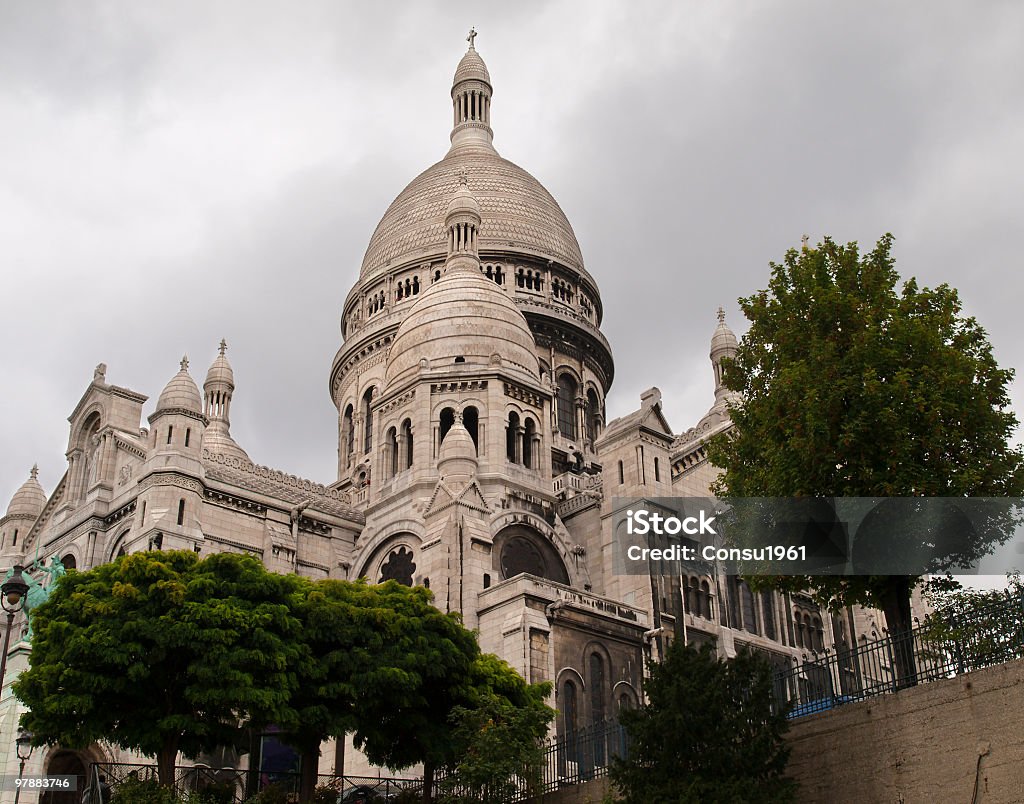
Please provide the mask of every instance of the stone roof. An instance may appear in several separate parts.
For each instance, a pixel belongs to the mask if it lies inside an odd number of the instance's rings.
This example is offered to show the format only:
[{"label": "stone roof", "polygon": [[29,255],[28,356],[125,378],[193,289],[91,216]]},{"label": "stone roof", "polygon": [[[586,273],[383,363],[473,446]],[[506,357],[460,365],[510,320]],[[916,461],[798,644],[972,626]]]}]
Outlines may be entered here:
[{"label": "stone roof", "polygon": [[202,457],[207,477],[268,496],[280,501],[296,505],[309,502],[313,509],[357,522],[364,522],[364,515],[352,506],[351,496],[347,493],[331,489],[324,485],[264,466],[260,466],[236,456],[210,452],[204,445]]},{"label": "stone roof", "polygon": [[46,494],[38,480],[38,468],[33,466],[29,477],[15,493],[10,502],[6,513],[8,517],[15,516],[37,518],[42,511],[46,503]]},{"label": "stone roof", "polygon": [[167,384],[159,396],[156,406],[156,412],[168,410],[185,410],[201,416],[203,408],[202,398],[195,382],[187,371],[188,361],[187,357],[182,359],[180,370]]},{"label": "stone roof", "polygon": [[453,86],[465,80],[479,80],[490,84],[490,77],[486,66],[483,60],[472,45],[460,61],[455,72],[453,80]]},{"label": "stone roof", "polygon": [[465,174],[481,209],[482,223],[479,234],[479,249],[486,261],[486,251],[509,250],[536,254],[584,272],[582,254],[574,233],[564,213],[550,193],[528,172],[489,149],[462,149],[454,151],[416,177],[389,206],[372,236],[362,263],[361,276],[366,277],[394,264],[432,256],[443,258],[447,252],[447,236],[445,220],[449,202],[459,189],[459,174]]}]

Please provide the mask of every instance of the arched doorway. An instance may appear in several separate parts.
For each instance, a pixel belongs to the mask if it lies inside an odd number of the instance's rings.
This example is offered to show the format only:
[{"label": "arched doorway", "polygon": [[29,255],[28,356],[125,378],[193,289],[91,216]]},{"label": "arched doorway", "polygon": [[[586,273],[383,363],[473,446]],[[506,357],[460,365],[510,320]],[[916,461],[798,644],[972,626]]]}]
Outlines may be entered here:
[{"label": "arched doorway", "polygon": [[46,766],[46,776],[77,776],[76,790],[47,790],[41,793],[39,799],[39,804],[79,804],[87,783],[88,757],[78,752],[62,749],[56,751],[49,759]]}]

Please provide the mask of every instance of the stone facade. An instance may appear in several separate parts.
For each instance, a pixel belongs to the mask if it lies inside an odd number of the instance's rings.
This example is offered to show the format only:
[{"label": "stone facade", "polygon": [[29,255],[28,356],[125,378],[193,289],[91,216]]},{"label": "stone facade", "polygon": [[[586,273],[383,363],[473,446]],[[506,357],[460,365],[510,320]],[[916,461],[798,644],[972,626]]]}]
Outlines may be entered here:
[{"label": "stone facade", "polygon": [[[716,473],[703,452],[705,439],[729,426],[728,395],[721,382],[721,362],[737,345],[720,312],[709,353],[716,382],[715,402],[702,421],[679,435],[669,426],[657,388],[642,393],[638,410],[606,423],[605,399],[615,374],[611,349],[600,329],[604,309],[596,281],[586,270],[573,230],[555,200],[530,174],[496,153],[490,126],[491,82],[486,66],[472,45],[454,74],[452,149],[399,193],[372,236],[357,280],[342,309],[343,341],[330,368],[329,391],[338,411],[338,477],[323,484],[253,463],[229,434],[235,384],[223,341],[199,392],[184,359],[142,427],[144,395],[109,383],[102,364],[69,417],[68,470],[47,495],[33,473],[0,521],[0,560],[8,566],[28,556],[61,557],[67,566],[87,569],[126,553],[149,549],[246,552],[258,556],[269,569],[317,578],[359,578],[429,586],[440,609],[461,612],[468,627],[478,630],[483,649],[500,655],[531,681],[553,681],[558,732],[607,718],[639,701],[645,660],[672,638],[711,642],[726,656],[744,645],[763,651],[781,666],[862,632],[867,621],[851,612],[830,618],[807,598],[754,593],[741,582],[724,577],[656,578],[613,575],[611,567],[613,498],[706,495]],[[346,773],[366,769],[354,752],[344,760]],[[5,731],[0,753],[13,743]]]}]

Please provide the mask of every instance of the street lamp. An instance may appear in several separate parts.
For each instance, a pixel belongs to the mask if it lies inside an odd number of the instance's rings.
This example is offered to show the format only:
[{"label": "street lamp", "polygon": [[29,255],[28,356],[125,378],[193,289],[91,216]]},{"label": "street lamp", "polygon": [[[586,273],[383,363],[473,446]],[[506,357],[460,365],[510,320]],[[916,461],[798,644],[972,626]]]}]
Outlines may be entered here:
[{"label": "street lamp", "polygon": [[29,588],[22,574],[24,569],[23,565],[15,564],[10,578],[0,586],[0,605],[7,614],[7,622],[2,655],[0,655],[0,691],[2,691],[14,615],[24,609],[24,599],[28,592]]},{"label": "street lamp", "polygon": [[26,761],[30,758],[33,751],[32,740],[33,735],[27,730],[23,728],[19,728],[18,734],[16,740],[16,748],[18,757],[20,761],[19,770],[19,783],[16,788],[16,792],[14,804],[18,804],[20,796],[21,788],[20,782],[22,778]]}]

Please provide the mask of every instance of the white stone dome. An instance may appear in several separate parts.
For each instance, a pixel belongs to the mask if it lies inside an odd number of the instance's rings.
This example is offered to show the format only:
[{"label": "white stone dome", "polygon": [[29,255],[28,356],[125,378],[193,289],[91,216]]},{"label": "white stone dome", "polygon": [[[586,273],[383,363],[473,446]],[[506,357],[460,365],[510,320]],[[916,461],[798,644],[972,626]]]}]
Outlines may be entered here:
[{"label": "white stone dome", "polygon": [[490,84],[490,77],[486,65],[474,47],[470,48],[460,61],[455,72],[453,80],[453,87],[463,81],[470,80],[478,80]]},{"label": "white stone dome", "polygon": [[384,385],[386,389],[393,383],[418,370],[421,360],[426,359],[431,367],[460,363],[486,365],[492,363],[492,355],[498,354],[504,367],[519,371],[535,379],[539,379],[539,363],[535,351],[535,341],[524,316],[509,296],[475,269],[450,269],[421,294],[400,326],[389,352]]},{"label": "white stone dome", "polygon": [[167,384],[159,396],[156,406],[156,412],[182,409],[201,416],[203,408],[202,397],[196,384],[187,370],[188,362],[187,357],[182,360],[180,370]]},{"label": "white stone dome", "polygon": [[718,314],[718,324],[712,336],[710,352],[711,357],[714,358],[719,355],[726,355],[730,356],[734,355],[738,347],[738,342],[735,335],[725,322],[725,314],[723,309],[719,307]]},{"label": "white stone dome", "polygon": [[226,342],[222,339],[219,349],[219,353],[211,365],[206,376],[204,387],[212,384],[221,383],[226,384],[234,388],[234,380],[232,368],[225,354],[227,346]]},{"label": "white stone dome", "polygon": [[445,222],[449,203],[459,188],[461,173],[466,175],[479,205],[482,220],[478,241],[480,251],[515,251],[558,262],[584,273],[583,258],[573,230],[564,213],[550,193],[529,173],[490,149],[455,149],[412,181],[389,206],[373,234],[363,259],[360,276],[364,278],[383,271],[390,266],[430,256],[445,256],[447,249],[447,233]]},{"label": "white stone dome", "polygon": [[34,466],[31,471],[30,478],[14,493],[7,510],[7,516],[19,516],[35,518],[41,513],[46,502],[46,494],[37,478],[38,469]]}]

